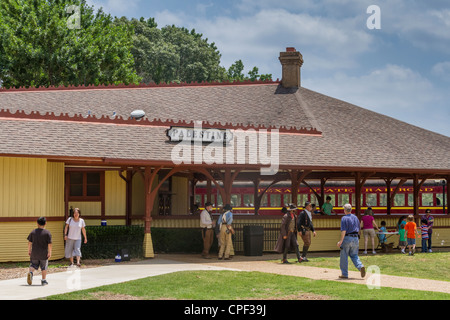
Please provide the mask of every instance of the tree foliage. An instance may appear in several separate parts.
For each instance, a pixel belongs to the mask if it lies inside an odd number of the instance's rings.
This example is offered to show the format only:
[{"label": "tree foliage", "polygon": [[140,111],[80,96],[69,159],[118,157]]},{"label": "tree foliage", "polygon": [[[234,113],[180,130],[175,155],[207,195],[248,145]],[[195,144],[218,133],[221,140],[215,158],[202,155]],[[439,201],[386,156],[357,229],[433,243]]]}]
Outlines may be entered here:
[{"label": "tree foliage", "polygon": [[[0,0],[0,85],[5,87],[34,86],[88,85],[151,82],[198,82],[271,79],[271,75],[260,75],[256,66],[247,75],[243,74],[244,66],[241,60],[237,60],[228,70],[220,65],[221,55],[214,42],[210,43],[203,35],[183,27],[167,26],[159,29],[154,18],[144,19],[113,18],[100,9],[94,13],[94,8],[87,5],[86,0]],[[78,12],[68,11],[71,6],[78,8]],[[74,21],[78,24],[75,28],[71,25]],[[80,19],[73,20],[74,16]]]},{"label": "tree foliage", "polygon": [[[90,84],[131,83],[138,83],[140,79],[136,74],[131,50],[132,44],[131,37],[133,30],[122,26],[115,25],[111,16],[104,13],[101,9],[94,13],[93,7],[89,7],[84,0],[0,0],[0,78],[4,87],[33,86],[49,86]],[[74,13],[68,13],[67,8],[72,5],[78,6],[79,14],[79,28],[69,28],[70,19]]]},{"label": "tree foliage", "polygon": [[254,67],[252,75],[247,76],[243,75],[244,65],[240,59],[227,70],[220,65],[221,55],[214,42],[209,43],[207,38],[203,38],[202,34],[197,33],[195,29],[189,30],[183,27],[169,26],[158,28],[154,18],[146,19],[142,18],[129,20],[125,17],[115,19],[115,24],[133,27],[135,32],[133,38],[134,45],[132,49],[137,73],[146,83],[153,82],[159,83],[164,82],[195,82],[210,81],[271,79],[271,75],[258,75],[258,68]]}]

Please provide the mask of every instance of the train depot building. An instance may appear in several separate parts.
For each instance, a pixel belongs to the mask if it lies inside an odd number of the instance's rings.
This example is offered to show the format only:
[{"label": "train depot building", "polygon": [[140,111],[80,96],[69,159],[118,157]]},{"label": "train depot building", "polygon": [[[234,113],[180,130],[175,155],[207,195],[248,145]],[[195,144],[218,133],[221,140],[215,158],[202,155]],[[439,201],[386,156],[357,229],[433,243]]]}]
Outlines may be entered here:
[{"label": "train depot building", "polygon": [[[64,258],[63,226],[71,208],[79,207],[87,225],[100,225],[103,220],[109,225],[141,225],[145,226],[144,257],[153,257],[152,228],[200,228],[197,208],[209,200],[215,204],[217,214],[224,203],[231,203],[234,207],[234,221],[238,226],[281,223],[281,205],[295,203],[301,207],[306,200],[316,201],[319,207],[329,194],[333,195],[333,206],[338,214],[330,216],[315,215],[313,219],[317,234],[310,251],[336,250],[343,203],[350,202],[359,217],[369,205],[375,209],[377,224],[386,220],[388,229],[395,228],[400,215],[414,214],[417,219],[430,207],[435,218],[433,239],[435,248],[443,244],[440,240],[450,239],[450,214],[448,205],[450,173],[450,138],[301,87],[302,55],[292,47],[278,56],[283,70],[281,81],[271,81],[145,85],[0,89],[0,261],[28,261],[26,237],[41,215],[47,218],[47,227],[53,234],[53,259]],[[274,245],[269,244],[263,250],[272,252]]]}]

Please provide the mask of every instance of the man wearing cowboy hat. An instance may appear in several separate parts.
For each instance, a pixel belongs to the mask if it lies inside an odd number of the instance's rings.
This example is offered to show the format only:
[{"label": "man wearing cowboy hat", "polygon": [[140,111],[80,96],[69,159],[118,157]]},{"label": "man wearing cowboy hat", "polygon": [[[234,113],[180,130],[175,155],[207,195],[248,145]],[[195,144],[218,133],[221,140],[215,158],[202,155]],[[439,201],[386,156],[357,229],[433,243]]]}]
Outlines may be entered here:
[{"label": "man wearing cowboy hat", "polygon": [[201,212],[200,217],[200,226],[202,229],[202,234],[203,246],[202,257],[206,259],[210,259],[209,252],[214,239],[214,227],[215,223],[212,220],[211,214],[212,210],[212,203],[208,202],[205,205],[205,209]]},{"label": "man wearing cowboy hat", "polygon": [[312,205],[308,200],[305,204],[304,210],[299,214],[298,221],[298,231],[300,234],[304,244],[303,246],[303,250],[302,254],[301,261],[310,261],[306,257],[309,248],[311,244],[311,231],[315,238],[316,234],[312,221]]},{"label": "man wearing cowboy hat", "polygon": [[232,226],[233,219],[232,208],[230,204],[226,204],[223,209],[223,213],[218,217],[217,223],[219,226],[220,233],[219,234],[220,249],[219,250],[218,259],[221,260],[223,259],[228,260],[230,259],[230,255],[232,243],[232,233],[234,233]]},{"label": "man wearing cowboy hat", "polygon": [[297,217],[295,214],[296,207],[292,205],[289,208],[285,207],[282,208],[282,213],[284,213],[281,224],[280,233],[274,251],[279,253],[283,253],[282,263],[286,264],[290,262],[287,261],[287,254],[291,249],[295,250],[297,257],[298,262],[301,262],[301,260],[297,238]]}]

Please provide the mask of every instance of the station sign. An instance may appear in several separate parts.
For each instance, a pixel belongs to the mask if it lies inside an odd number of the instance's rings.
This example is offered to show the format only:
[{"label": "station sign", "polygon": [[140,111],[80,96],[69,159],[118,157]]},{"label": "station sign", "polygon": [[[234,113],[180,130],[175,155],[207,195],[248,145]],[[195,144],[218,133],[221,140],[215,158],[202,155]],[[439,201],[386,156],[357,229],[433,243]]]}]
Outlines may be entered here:
[{"label": "station sign", "polygon": [[172,126],[171,128],[167,130],[167,135],[171,142],[180,142],[185,141],[207,143],[228,143],[233,140],[233,133],[228,129],[224,129],[188,127],[176,127]]}]

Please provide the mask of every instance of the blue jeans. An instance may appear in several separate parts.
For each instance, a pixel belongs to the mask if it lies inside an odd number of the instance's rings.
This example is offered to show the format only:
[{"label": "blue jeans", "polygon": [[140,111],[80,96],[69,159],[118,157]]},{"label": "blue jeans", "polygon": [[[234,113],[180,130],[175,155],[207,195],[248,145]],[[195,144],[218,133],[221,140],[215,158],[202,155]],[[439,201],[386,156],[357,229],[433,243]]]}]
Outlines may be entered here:
[{"label": "blue jeans", "polygon": [[340,258],[340,268],[343,276],[348,277],[348,257],[349,255],[353,263],[359,271],[363,265],[359,258],[358,254],[359,246],[359,241],[358,237],[345,236],[343,241],[341,245]]},{"label": "blue jeans", "polygon": [[427,241],[430,239],[423,239],[422,237],[422,252],[427,252]]}]

